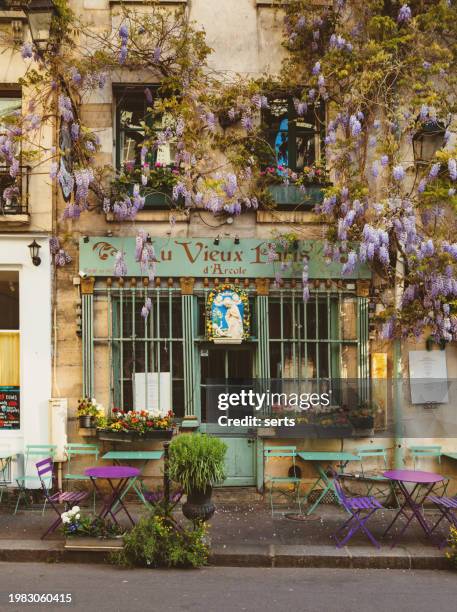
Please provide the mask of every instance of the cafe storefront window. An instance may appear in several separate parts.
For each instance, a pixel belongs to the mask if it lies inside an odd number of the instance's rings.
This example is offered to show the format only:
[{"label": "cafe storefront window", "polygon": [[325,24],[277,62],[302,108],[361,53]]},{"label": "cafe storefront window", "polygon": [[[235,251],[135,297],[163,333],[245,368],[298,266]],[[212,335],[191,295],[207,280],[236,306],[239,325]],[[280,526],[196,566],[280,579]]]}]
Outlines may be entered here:
[{"label": "cafe storefront window", "polygon": [[19,271],[0,270],[0,430],[20,429],[19,411],[20,365],[20,334],[19,311]]}]

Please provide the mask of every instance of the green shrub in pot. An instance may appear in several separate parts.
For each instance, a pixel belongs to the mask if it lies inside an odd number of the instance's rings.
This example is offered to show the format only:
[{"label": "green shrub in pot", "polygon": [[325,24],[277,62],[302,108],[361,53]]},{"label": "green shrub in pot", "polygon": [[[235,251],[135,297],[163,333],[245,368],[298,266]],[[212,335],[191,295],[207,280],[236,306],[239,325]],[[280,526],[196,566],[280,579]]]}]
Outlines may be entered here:
[{"label": "green shrub in pot", "polygon": [[192,521],[207,521],[214,513],[215,507],[211,501],[212,487],[216,484],[221,483],[225,477],[224,461],[227,447],[223,441],[216,437],[191,433],[178,436],[170,442],[169,453],[169,474],[171,479],[180,484],[187,495],[187,500],[183,507],[183,514]]}]

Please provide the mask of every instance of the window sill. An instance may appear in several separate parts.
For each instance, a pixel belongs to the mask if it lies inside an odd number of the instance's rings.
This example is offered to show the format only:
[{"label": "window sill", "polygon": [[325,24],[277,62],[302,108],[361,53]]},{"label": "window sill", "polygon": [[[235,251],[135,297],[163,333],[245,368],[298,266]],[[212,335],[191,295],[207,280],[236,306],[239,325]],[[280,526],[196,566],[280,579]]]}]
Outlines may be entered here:
[{"label": "window sill", "polygon": [[30,214],[9,214],[0,214],[0,225],[15,226],[22,225],[26,225],[30,223]]},{"label": "window sill", "polygon": [[[169,209],[162,210],[143,210],[138,213],[133,221],[129,220],[128,223],[145,222],[152,221],[150,222],[161,221],[170,222],[170,218],[173,214],[176,222],[189,222],[189,217],[186,213],[180,212],[174,212]],[[125,223],[125,221],[120,221],[115,218],[113,213],[106,213],[106,222]]]},{"label": "window sill", "polygon": [[[109,5],[126,4],[147,4],[142,0],[109,0]],[[171,5],[184,5],[188,3],[187,0],[159,0],[159,4],[166,5],[166,4]]]},{"label": "window sill", "polygon": [[[265,6],[280,7],[296,1],[294,0],[256,0],[257,6]],[[310,5],[319,6],[333,6],[333,0],[308,0]]]},{"label": "window sill", "polygon": [[0,10],[0,23],[5,23],[10,22],[14,20],[21,21],[26,21],[27,19],[25,13],[21,10]]},{"label": "window sill", "polygon": [[311,211],[295,210],[291,211],[287,211],[274,209],[273,211],[258,210],[256,214],[256,219],[257,223],[305,223],[314,224],[321,223],[319,216]]}]

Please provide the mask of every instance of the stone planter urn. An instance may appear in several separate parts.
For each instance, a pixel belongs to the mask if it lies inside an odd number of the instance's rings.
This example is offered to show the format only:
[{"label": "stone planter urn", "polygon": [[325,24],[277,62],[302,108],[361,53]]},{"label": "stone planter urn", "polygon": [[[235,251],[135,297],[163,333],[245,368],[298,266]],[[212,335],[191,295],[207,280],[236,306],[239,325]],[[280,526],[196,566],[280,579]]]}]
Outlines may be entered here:
[{"label": "stone planter urn", "polygon": [[212,491],[212,487],[210,485],[204,490],[197,489],[188,493],[186,502],[182,506],[182,512],[186,518],[194,522],[204,522],[209,520],[213,515],[215,511],[215,504],[211,501]]}]

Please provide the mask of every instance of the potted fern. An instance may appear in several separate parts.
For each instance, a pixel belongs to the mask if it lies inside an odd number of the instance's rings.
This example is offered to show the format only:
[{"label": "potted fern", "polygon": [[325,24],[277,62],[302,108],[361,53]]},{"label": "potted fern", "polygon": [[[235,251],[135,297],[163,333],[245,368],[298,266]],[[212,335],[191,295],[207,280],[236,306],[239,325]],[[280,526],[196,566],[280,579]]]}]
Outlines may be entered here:
[{"label": "potted fern", "polygon": [[185,517],[195,522],[206,521],[214,514],[215,506],[211,499],[213,485],[223,482],[225,477],[224,462],[227,445],[217,437],[191,433],[178,436],[170,443],[169,452],[169,474],[171,479],[180,484],[187,498],[182,508]]}]

